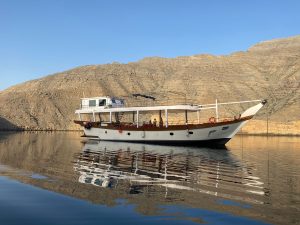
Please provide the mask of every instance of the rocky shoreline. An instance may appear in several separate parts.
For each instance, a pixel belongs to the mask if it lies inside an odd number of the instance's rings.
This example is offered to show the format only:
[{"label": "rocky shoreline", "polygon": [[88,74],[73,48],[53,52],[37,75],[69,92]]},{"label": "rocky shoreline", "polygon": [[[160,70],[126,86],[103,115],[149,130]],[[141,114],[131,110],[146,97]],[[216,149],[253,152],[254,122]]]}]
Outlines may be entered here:
[{"label": "rocky shoreline", "polygon": [[277,136],[300,136],[300,121],[294,121],[285,123],[283,122],[279,122],[263,120],[251,120],[241,129],[240,133],[244,134],[255,135]]}]

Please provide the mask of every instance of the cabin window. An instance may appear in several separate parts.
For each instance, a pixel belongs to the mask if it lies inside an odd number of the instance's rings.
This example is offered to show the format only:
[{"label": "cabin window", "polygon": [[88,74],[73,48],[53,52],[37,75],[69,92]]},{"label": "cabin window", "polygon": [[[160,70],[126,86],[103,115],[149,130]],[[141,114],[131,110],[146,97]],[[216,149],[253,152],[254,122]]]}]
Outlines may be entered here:
[{"label": "cabin window", "polygon": [[106,104],[106,99],[99,99],[99,106],[105,106]]},{"label": "cabin window", "polygon": [[100,185],[101,184],[100,179],[96,179],[93,183],[97,185]]},{"label": "cabin window", "polygon": [[96,100],[89,100],[89,107],[95,107],[96,105]]},{"label": "cabin window", "polygon": [[222,127],[222,130],[226,130],[230,127],[228,126],[224,126],[226,127]]},{"label": "cabin window", "polygon": [[107,131],[105,131],[105,134],[107,134]]},{"label": "cabin window", "polygon": [[193,134],[193,132],[191,131],[187,132],[190,134]]},{"label": "cabin window", "polygon": [[175,134],[172,132],[170,132],[170,135],[173,136]]}]

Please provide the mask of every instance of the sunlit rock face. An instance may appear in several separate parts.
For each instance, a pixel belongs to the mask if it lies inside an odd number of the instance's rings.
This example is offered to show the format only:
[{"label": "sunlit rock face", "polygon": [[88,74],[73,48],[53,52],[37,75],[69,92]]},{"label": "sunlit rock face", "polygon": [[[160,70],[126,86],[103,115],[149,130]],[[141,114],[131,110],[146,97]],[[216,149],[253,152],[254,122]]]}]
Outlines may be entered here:
[{"label": "sunlit rock face", "polygon": [[[267,41],[254,45],[245,52],[237,52],[227,56],[198,55],[173,58],[163,58],[155,57],[143,59],[137,62],[122,64],[89,65],[76,68],[17,85],[0,92],[0,117],[13,127],[28,129],[72,130],[80,128],[72,122],[76,118],[74,112],[80,106],[80,97],[102,96],[106,95],[124,97],[129,105],[192,103],[213,103],[217,98],[219,102],[255,99],[268,99],[268,104],[251,123],[244,131],[250,133],[265,133],[267,129],[271,133],[279,133],[294,134],[299,133],[300,109],[300,36],[290,37],[290,38]],[[130,97],[132,93],[140,93],[154,95],[158,101],[154,103],[146,99],[136,103],[134,98]],[[238,108],[227,108],[228,112],[233,114]],[[257,131],[256,123],[264,126]],[[266,121],[272,125],[267,128]],[[0,122],[0,129],[4,128]]]}]

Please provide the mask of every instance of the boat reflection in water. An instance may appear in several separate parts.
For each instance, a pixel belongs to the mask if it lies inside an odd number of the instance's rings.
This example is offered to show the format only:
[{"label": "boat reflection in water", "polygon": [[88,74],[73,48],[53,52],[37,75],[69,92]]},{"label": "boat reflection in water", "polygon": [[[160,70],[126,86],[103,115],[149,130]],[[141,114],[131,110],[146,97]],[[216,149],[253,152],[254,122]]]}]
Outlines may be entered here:
[{"label": "boat reflection in water", "polygon": [[0,133],[0,206],[2,210],[0,224],[35,224],[99,224],[99,221],[109,224],[190,224],[191,220],[201,223],[218,224],[258,224],[262,221],[274,224],[299,224],[300,180],[300,143],[299,138],[287,137],[263,137],[238,135],[230,143],[229,150],[185,147],[177,147],[122,143],[89,141],[83,144],[77,133],[63,132],[21,132],[17,133]]},{"label": "boat reflection in water", "polygon": [[79,182],[106,188],[118,188],[121,186],[127,188],[129,194],[135,194],[146,193],[151,196],[162,195],[167,199],[171,200],[180,198],[185,199],[187,194],[191,192],[193,196],[197,193],[212,195],[227,199],[260,204],[264,203],[264,197],[268,195],[268,192],[260,178],[255,176],[250,165],[245,165],[240,162],[227,150],[199,148],[150,145],[129,143],[98,141],[89,140],[84,145],[82,152],[77,155],[77,161],[75,161],[74,168],[79,174]]}]

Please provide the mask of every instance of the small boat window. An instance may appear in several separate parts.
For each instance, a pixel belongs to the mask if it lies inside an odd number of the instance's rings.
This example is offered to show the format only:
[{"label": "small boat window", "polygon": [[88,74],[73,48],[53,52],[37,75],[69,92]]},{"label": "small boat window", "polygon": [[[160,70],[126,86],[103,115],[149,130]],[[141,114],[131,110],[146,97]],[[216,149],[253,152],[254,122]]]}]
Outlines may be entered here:
[{"label": "small boat window", "polygon": [[127,135],[131,135],[128,131]]},{"label": "small boat window", "polygon": [[187,132],[190,134],[193,134],[193,132],[191,131]]},{"label": "small boat window", "polygon": [[228,126],[224,126],[226,127],[222,127],[222,130],[226,130],[230,127]]},{"label": "small boat window", "polygon": [[107,134],[107,131],[105,131],[105,134]]},{"label": "small boat window", "polygon": [[170,132],[170,135],[173,136],[175,134],[172,132]]},{"label": "small boat window", "polygon": [[96,105],[96,100],[89,100],[89,107],[95,107]]},{"label": "small boat window", "polygon": [[99,99],[99,106],[105,106],[106,104],[106,99]]}]

